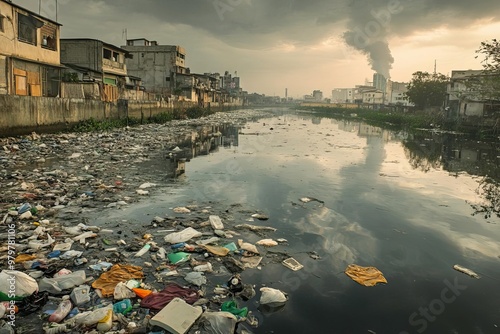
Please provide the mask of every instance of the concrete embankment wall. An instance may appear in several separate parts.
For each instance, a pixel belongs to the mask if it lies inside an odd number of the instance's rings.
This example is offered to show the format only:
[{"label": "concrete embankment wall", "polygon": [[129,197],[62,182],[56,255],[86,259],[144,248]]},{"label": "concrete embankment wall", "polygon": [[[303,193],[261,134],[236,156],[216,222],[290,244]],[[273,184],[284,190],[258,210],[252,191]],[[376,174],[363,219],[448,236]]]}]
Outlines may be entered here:
[{"label": "concrete embankment wall", "polygon": [[[0,136],[28,134],[33,131],[42,132],[47,132],[66,129],[82,120],[93,119],[101,120],[130,118],[143,119],[162,113],[171,112],[175,109],[182,109],[196,106],[196,103],[181,101],[176,102],[120,100],[116,103],[87,99],[78,99],[22,96],[0,95]],[[212,104],[213,108],[221,107]]]}]

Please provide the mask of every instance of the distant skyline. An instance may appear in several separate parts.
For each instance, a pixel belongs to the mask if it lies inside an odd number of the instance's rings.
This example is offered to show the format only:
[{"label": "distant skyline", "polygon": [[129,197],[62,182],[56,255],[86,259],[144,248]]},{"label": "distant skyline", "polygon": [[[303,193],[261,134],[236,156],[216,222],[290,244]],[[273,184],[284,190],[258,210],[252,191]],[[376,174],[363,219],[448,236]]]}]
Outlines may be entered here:
[{"label": "distant skyline", "polygon": [[[467,0],[410,0],[312,0],[305,2],[294,0],[197,0],[185,1],[163,0],[58,0],[58,20],[62,25],[61,38],[94,38],[119,46],[125,45],[125,28],[128,39],[145,38],[163,44],[180,45],[186,49],[186,65],[195,73],[228,71],[233,74],[237,72],[244,90],[272,95],[284,96],[287,87],[289,97],[301,97],[317,89],[322,90],[325,97],[329,97],[333,88],[351,87],[371,80],[375,69],[382,74],[389,73],[392,80],[408,82],[415,71],[433,71],[436,60],[438,73],[450,74],[452,70],[481,69],[480,59],[475,59],[477,49],[482,41],[497,38],[500,31],[500,2],[496,0],[485,0],[473,3]],[[38,13],[41,3],[41,15],[56,20],[55,0],[12,0],[17,4]]]}]

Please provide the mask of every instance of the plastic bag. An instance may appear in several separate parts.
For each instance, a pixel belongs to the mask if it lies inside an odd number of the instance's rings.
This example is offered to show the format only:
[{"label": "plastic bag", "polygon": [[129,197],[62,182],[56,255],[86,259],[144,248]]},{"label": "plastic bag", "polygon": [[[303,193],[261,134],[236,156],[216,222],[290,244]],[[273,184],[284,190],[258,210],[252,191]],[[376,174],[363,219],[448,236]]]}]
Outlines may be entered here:
[{"label": "plastic bag", "polygon": [[259,254],[259,252],[256,247],[255,245],[245,242],[244,243],[242,239],[238,239],[238,244],[241,249],[251,252],[255,254]]},{"label": "plastic bag", "polygon": [[[13,270],[3,270],[0,274],[0,300],[19,300],[25,297],[29,296],[38,291],[38,284],[36,280],[28,275],[19,271]],[[15,289],[12,292],[12,287]]]},{"label": "plastic bag", "polygon": [[128,288],[124,282],[119,282],[116,286],[113,293],[114,299],[119,300],[136,297],[136,294]]},{"label": "plastic bag", "polygon": [[192,284],[199,286],[206,284],[207,281],[205,276],[204,276],[202,272],[189,272],[184,278],[186,281]]},{"label": "plastic bag", "polygon": [[262,287],[260,290],[262,293],[260,300],[260,304],[275,304],[284,303],[288,300],[287,299],[286,295],[281,291],[280,290],[267,287]]},{"label": "plastic bag", "polygon": [[179,232],[176,232],[169,234],[164,237],[164,240],[169,243],[174,244],[178,243],[185,242],[193,238],[202,236],[202,233],[190,227],[189,227]]},{"label": "plastic bag", "polygon": [[234,333],[237,321],[237,318],[232,314],[228,312],[212,312],[208,311],[204,312],[199,321],[200,328],[203,329],[202,333],[213,334],[221,334]]},{"label": "plastic bag", "polygon": [[234,315],[238,317],[245,317],[248,313],[248,309],[247,307],[239,308],[236,302],[232,300],[224,302],[221,306],[221,311],[224,311],[229,312]]},{"label": "plastic bag", "polygon": [[258,241],[257,240],[256,244],[259,245],[267,247],[271,247],[279,245],[277,244],[279,243],[272,239],[262,239]]}]

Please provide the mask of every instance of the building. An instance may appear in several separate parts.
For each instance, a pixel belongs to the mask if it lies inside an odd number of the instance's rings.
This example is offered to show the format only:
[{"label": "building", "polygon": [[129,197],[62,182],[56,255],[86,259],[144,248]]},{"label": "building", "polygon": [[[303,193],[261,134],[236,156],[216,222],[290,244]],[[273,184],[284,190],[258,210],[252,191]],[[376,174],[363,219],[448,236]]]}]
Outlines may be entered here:
[{"label": "building", "polygon": [[224,75],[222,76],[221,77],[221,85],[222,89],[228,92],[232,95],[237,95],[241,93],[242,89],[240,85],[240,77],[236,76],[238,72],[235,72],[235,76],[234,77],[228,72],[230,71],[225,71]]},{"label": "building", "polygon": [[335,103],[353,103],[354,101],[354,88],[340,88],[332,90],[332,102]]},{"label": "building", "polygon": [[126,46],[122,46],[123,49],[130,53],[133,57],[127,60],[126,64],[130,75],[142,78],[142,84],[145,88],[148,91],[163,95],[169,95],[179,93],[176,74],[189,74],[190,70],[186,66],[186,53],[185,49],[177,45],[160,45],[155,41],[150,41],[141,37],[140,39],[131,39],[127,40]]},{"label": "building", "polygon": [[379,106],[383,104],[384,102],[384,93],[381,91],[377,89],[372,89],[370,90],[364,90],[361,92],[362,98],[362,103],[366,105],[375,105]]},{"label": "building", "polygon": [[489,115],[499,108],[499,104],[498,101],[492,101],[486,96],[478,91],[478,86],[485,76],[482,70],[453,70],[451,74],[450,81],[447,87],[447,101],[446,101],[448,116],[452,117],[481,116]]},{"label": "building", "polygon": [[318,90],[314,90],[312,96],[315,101],[321,102],[323,99],[323,95],[322,91]]},{"label": "building", "polygon": [[406,93],[408,90],[407,83],[402,82],[398,82],[387,80],[385,99],[385,104],[388,105],[409,106],[413,106],[413,104],[409,102],[406,97]]},{"label": "building", "polygon": [[80,81],[97,81],[108,85],[121,87],[125,85],[128,74],[125,59],[131,57],[127,51],[113,45],[94,39],[81,38],[79,39],[61,39],[61,63],[69,68],[68,72],[78,73]]},{"label": "building", "polygon": [[60,91],[61,66],[60,61],[60,30],[61,24],[46,18],[8,1],[0,0],[0,94],[39,96],[45,96],[54,97],[59,95]]},{"label": "building", "polygon": [[178,95],[186,100],[197,103],[201,107],[208,107],[212,105],[217,105],[222,102],[226,102],[220,90],[216,88],[220,86],[220,78],[211,75],[190,73],[183,74],[177,73],[177,88],[179,91]]},{"label": "building", "polygon": [[384,75],[377,73],[376,72],[373,76],[373,87],[383,92],[387,91],[386,90],[387,79],[386,79]]}]

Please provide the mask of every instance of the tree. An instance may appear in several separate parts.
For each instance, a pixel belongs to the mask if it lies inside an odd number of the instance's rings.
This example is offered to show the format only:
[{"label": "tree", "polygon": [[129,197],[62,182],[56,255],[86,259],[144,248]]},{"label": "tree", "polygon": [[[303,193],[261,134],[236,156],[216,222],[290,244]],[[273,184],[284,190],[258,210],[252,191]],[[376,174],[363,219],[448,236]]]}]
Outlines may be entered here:
[{"label": "tree", "polygon": [[425,109],[431,107],[438,107],[442,106],[446,98],[447,85],[450,79],[445,75],[438,73],[431,73],[419,71],[413,73],[413,77],[407,86],[408,90],[405,94],[407,99],[414,104],[417,109]]},{"label": "tree", "polygon": [[483,99],[490,100],[500,100],[500,41],[493,39],[490,41],[481,42],[479,49],[475,51],[479,55],[475,57],[478,58],[480,54],[484,55],[484,59],[481,61],[483,68],[482,74],[479,80],[473,81],[469,83],[469,88],[478,92]]}]

